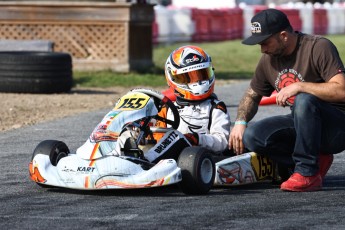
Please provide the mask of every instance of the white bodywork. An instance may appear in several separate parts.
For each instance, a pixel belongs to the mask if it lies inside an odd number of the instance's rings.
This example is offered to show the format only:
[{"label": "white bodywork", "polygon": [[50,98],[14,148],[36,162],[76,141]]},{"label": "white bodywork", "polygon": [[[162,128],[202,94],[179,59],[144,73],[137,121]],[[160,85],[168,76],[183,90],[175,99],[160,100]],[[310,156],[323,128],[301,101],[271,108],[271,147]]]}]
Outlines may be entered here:
[{"label": "white bodywork", "polygon": [[260,181],[267,180],[271,180],[274,176],[274,166],[272,160],[264,156],[260,156],[253,152],[249,152],[244,154],[227,158],[223,160],[216,163],[216,168],[215,185],[235,186],[254,183]]},{"label": "white bodywork", "polygon": [[140,188],[162,186],[177,183],[181,180],[181,170],[177,166],[176,161],[171,159],[162,160],[154,166],[148,170],[144,170],[141,166],[128,160],[123,157],[117,156],[107,156],[93,161],[81,159],[75,153],[61,159],[56,167],[50,163],[49,156],[41,154],[39,154],[33,159],[32,166],[39,172],[41,177],[45,179],[44,184],[59,187],[63,187],[75,189],[113,189]]}]

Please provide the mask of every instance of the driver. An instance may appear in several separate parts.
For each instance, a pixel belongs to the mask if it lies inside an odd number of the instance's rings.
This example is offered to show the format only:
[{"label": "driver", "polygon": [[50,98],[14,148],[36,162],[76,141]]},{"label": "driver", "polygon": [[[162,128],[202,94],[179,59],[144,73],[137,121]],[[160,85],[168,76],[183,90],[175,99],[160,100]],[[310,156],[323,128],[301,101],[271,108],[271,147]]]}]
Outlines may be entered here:
[{"label": "driver", "polygon": [[[190,143],[191,145],[204,147],[216,154],[220,154],[227,149],[230,126],[230,117],[223,101],[217,99],[217,97],[214,93],[215,78],[214,69],[211,62],[211,57],[201,48],[196,46],[188,45],[177,48],[171,53],[168,58],[165,65],[165,74],[168,85],[176,98],[175,104],[179,112],[180,118],[180,124],[177,130],[181,132]],[[160,111],[159,116],[169,119],[173,117],[172,111],[165,107]],[[165,127],[167,123],[157,121],[157,126]]]}]

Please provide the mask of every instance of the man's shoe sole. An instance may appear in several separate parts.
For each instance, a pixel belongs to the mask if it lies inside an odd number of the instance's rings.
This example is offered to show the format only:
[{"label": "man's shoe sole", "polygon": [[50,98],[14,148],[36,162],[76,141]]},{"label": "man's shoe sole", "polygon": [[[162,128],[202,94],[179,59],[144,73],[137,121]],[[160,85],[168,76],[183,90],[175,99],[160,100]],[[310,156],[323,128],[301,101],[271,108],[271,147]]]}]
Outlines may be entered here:
[{"label": "man's shoe sole", "polygon": [[314,187],[302,188],[304,189],[300,188],[281,188],[283,187],[279,188],[283,191],[296,192],[306,192],[317,191],[322,190],[322,186],[312,186]]}]

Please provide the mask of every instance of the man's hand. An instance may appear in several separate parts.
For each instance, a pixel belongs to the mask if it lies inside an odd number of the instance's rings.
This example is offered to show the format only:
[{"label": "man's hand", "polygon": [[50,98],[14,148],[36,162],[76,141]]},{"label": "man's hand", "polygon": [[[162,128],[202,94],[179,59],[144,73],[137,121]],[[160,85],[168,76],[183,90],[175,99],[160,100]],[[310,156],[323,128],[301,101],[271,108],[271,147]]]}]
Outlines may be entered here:
[{"label": "man's hand", "polygon": [[261,99],[262,99],[262,95],[257,94],[250,86],[245,93],[239,104],[237,111],[237,116],[234,127],[233,128],[230,134],[229,139],[229,150],[234,149],[233,150],[236,155],[241,155],[244,151],[245,147],[243,143],[243,138],[244,132],[247,126],[247,122],[249,122],[255,115],[257,113],[259,104]]},{"label": "man's hand", "polygon": [[300,91],[300,85],[297,81],[296,83],[291,84],[283,88],[277,93],[276,98],[276,103],[277,105],[285,107],[287,105],[288,105],[292,106],[294,102],[295,97]]},{"label": "man's hand", "polygon": [[230,151],[232,148],[233,150],[236,155],[240,155],[243,154],[245,146],[244,145],[242,140],[244,132],[246,128],[246,125],[239,124],[235,124],[235,125],[232,130],[229,137],[229,147]]},{"label": "man's hand", "polygon": [[196,146],[199,144],[199,137],[197,133],[186,133],[188,134],[184,134],[184,135],[188,141],[189,141],[191,145]]}]

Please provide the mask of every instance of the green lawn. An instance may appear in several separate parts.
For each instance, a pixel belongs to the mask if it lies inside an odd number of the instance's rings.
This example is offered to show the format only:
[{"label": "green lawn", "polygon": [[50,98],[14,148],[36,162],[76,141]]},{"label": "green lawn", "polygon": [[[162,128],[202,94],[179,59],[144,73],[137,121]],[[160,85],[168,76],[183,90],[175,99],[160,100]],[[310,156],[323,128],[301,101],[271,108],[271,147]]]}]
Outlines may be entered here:
[{"label": "green lawn", "polygon": [[[153,56],[154,68],[148,73],[130,73],[126,74],[122,73],[115,73],[110,71],[92,72],[74,72],[74,79],[75,85],[89,87],[101,87],[122,86],[126,87],[135,86],[149,86],[153,87],[158,86],[165,86],[166,84],[164,73],[164,65],[167,58],[170,53],[179,46],[186,45],[187,43],[178,43],[170,45],[161,45],[154,47]],[[240,40],[234,40],[232,41],[199,43],[188,43],[202,47],[212,58],[213,64],[215,68],[216,78],[221,79],[241,79],[250,78],[255,69],[257,63],[261,55],[259,46],[250,46],[242,45]],[[327,36],[337,47],[343,61],[345,62],[345,35],[334,35],[330,36]]]}]

